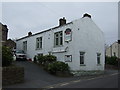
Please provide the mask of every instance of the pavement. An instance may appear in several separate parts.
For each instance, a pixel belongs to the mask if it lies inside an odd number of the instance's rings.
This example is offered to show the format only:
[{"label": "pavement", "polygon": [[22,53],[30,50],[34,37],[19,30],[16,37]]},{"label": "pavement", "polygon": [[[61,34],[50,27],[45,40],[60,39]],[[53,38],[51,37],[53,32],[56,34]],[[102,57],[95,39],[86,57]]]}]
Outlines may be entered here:
[{"label": "pavement", "polygon": [[[80,85],[78,84],[84,81],[85,84],[85,79],[87,82],[87,80],[95,78],[94,80],[96,80],[92,82],[94,83],[90,83],[93,84],[97,83],[98,80],[99,81],[99,79],[97,80],[96,78],[99,77],[105,77],[100,79],[105,80],[106,80],[110,82],[109,79],[111,80],[113,81],[115,80],[114,84],[115,84],[114,88],[115,87],[117,87],[117,84],[116,84],[117,80],[116,78],[117,78],[118,71],[116,70],[106,70],[104,75],[100,76],[95,76],[79,77],[58,77],[50,74],[45,71],[39,66],[32,62],[24,61],[16,61],[15,64],[19,66],[21,66],[25,68],[25,72],[24,83],[22,83],[11,85],[5,86],[2,88],[49,88],[47,89],[51,88],[66,87],[70,87],[68,88],[75,86],[74,84],[76,83],[76,87],[77,87]],[[110,76],[107,80],[108,75],[113,75],[114,77],[111,76],[111,79],[110,78]],[[98,84],[98,85],[103,82],[104,82],[106,81],[102,81],[98,82]],[[89,88],[91,85],[89,87],[89,83],[88,86]]]}]

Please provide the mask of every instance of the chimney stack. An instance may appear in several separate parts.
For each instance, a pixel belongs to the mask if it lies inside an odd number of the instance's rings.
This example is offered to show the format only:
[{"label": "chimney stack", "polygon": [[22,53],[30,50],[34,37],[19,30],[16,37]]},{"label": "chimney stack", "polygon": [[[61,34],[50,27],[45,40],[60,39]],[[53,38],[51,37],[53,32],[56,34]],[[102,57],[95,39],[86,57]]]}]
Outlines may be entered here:
[{"label": "chimney stack", "polygon": [[28,36],[31,36],[32,34],[32,32],[28,32]]},{"label": "chimney stack", "polygon": [[86,13],[83,15],[83,18],[86,17],[92,18],[90,17],[92,16]]},{"label": "chimney stack", "polygon": [[59,21],[59,26],[65,25],[66,24],[66,20],[64,16],[63,18],[60,18]]},{"label": "chimney stack", "polygon": [[118,44],[120,44],[120,40],[118,40]]}]

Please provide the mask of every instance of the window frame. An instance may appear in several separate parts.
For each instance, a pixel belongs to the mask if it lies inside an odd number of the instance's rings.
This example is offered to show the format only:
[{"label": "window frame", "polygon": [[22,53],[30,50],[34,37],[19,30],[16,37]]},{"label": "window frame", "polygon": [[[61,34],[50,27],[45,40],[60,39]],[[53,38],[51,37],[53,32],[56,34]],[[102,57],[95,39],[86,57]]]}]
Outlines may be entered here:
[{"label": "window frame", "polygon": [[37,53],[37,56],[43,56],[43,53]]},{"label": "window frame", "polygon": [[27,48],[27,41],[23,41],[23,50],[26,54]]},{"label": "window frame", "polygon": [[64,46],[63,45],[63,31],[58,31],[60,32],[55,32],[54,35],[54,47]]},{"label": "window frame", "polygon": [[[85,65],[85,52],[81,51],[80,52],[80,65]],[[82,59],[83,59],[83,60],[82,61]],[[81,64],[81,62],[82,62],[82,63]]]},{"label": "window frame", "polygon": [[42,47],[43,39],[42,37],[37,37],[36,40],[36,50],[42,49],[43,45]]},{"label": "window frame", "polygon": [[97,53],[97,65],[100,65],[101,63],[101,53]]},{"label": "window frame", "polygon": [[[65,62],[72,62],[72,56],[73,55],[65,55]],[[66,60],[66,57],[69,56],[71,59],[70,61]]]}]

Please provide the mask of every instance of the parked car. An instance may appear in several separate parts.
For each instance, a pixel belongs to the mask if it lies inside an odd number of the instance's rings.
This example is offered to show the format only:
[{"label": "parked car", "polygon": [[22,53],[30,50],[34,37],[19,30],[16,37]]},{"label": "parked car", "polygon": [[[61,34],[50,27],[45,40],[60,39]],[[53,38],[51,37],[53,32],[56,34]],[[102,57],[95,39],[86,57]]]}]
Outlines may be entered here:
[{"label": "parked car", "polygon": [[26,54],[25,54],[23,50],[16,50],[15,53],[15,57],[16,61],[19,60],[27,60]]}]

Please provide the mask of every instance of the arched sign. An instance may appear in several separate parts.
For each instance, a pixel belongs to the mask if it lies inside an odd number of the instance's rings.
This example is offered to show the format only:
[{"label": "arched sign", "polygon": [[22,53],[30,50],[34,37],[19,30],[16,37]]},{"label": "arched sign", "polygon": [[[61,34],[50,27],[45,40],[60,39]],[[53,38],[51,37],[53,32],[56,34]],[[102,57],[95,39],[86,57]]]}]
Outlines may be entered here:
[{"label": "arched sign", "polygon": [[72,30],[69,28],[68,27],[65,31],[65,41],[68,42],[72,40]]}]

